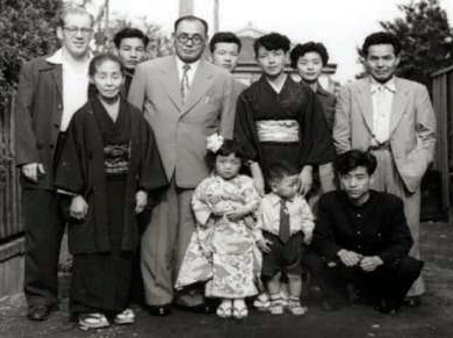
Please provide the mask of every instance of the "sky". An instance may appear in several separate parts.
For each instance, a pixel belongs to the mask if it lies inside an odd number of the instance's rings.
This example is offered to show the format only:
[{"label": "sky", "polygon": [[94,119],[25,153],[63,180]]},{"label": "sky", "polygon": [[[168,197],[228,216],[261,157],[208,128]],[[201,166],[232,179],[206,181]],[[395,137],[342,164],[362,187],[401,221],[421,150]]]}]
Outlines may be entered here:
[{"label": "sky", "polygon": [[[404,15],[396,6],[407,3],[411,0],[279,0],[275,1],[265,0],[219,0],[220,6],[219,30],[237,31],[245,27],[250,23],[255,27],[268,32],[274,31],[287,35],[293,43],[301,43],[312,40],[325,43],[330,55],[330,62],[339,65],[333,79],[343,82],[353,78],[362,69],[358,61],[356,49],[362,44],[365,37],[369,34],[380,29],[379,21],[388,21]],[[171,34],[173,21],[178,17],[179,0],[110,0],[111,13],[112,17],[124,17],[139,23],[139,18],[146,16],[148,21],[160,25],[165,32]],[[194,0],[195,14],[212,22],[213,14],[213,0]],[[453,27],[453,0],[440,0],[441,5],[447,12],[450,24]]]}]

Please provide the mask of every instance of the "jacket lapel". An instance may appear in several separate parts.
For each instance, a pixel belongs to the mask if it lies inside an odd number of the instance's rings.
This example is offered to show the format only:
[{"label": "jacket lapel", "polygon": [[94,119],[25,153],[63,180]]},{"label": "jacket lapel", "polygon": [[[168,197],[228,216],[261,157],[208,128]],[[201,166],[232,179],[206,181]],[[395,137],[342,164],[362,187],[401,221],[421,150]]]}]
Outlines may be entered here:
[{"label": "jacket lapel", "polygon": [[211,81],[214,75],[208,71],[209,67],[207,66],[205,61],[201,60],[199,65],[196,71],[194,78],[192,82],[188,96],[184,104],[182,109],[181,114],[182,115],[186,113],[196,104],[197,104],[206,92],[211,84]]},{"label": "jacket lapel", "polygon": [[367,77],[361,81],[363,81],[363,85],[357,87],[358,89],[358,95],[359,101],[361,108],[361,112],[366,124],[371,132],[373,129],[373,108],[371,92],[371,87],[370,82]]},{"label": "jacket lapel", "polygon": [[181,111],[183,105],[180,87],[179,81],[179,77],[176,64],[174,57],[169,57],[167,65],[160,70],[162,75],[161,80],[165,88],[167,93],[174,104],[179,111]]},{"label": "jacket lapel", "polygon": [[395,78],[396,91],[393,98],[392,107],[390,126],[389,134],[391,135],[395,129],[404,114],[405,108],[408,98],[408,93],[406,89],[403,85],[399,78]]}]

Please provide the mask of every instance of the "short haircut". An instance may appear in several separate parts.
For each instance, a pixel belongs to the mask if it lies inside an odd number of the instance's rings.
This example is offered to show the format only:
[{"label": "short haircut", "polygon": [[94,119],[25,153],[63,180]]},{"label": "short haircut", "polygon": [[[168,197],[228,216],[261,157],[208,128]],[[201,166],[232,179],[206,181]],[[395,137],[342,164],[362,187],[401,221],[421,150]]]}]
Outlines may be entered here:
[{"label": "short haircut", "polygon": [[205,159],[208,167],[211,172],[215,169],[216,159],[218,155],[223,156],[228,156],[231,154],[235,154],[235,156],[241,160],[241,167],[243,167],[245,163],[246,159],[241,146],[237,142],[233,140],[225,140],[221,147],[215,153],[209,150],[208,151]]},{"label": "short haircut", "polygon": [[136,38],[141,39],[143,43],[145,48],[146,48],[149,42],[149,38],[144,34],[142,30],[136,28],[126,27],[116,33],[113,40],[115,45],[117,49],[119,49],[122,41],[123,39],[132,38]]},{"label": "short haircut", "polygon": [[[124,77],[125,71],[125,67],[123,63],[119,57],[113,54],[109,53],[102,53],[93,57],[90,62],[88,72],[90,77],[93,77],[96,73],[99,66],[106,61],[111,61],[116,63],[120,66],[120,70]],[[93,83],[90,83],[88,87],[88,97],[92,97],[98,94],[98,91],[96,87]]]},{"label": "short haircut", "polygon": [[401,50],[401,44],[397,37],[393,34],[386,32],[377,32],[367,36],[362,46],[361,53],[363,57],[367,57],[369,49],[369,47],[374,45],[389,44],[393,45],[395,55],[398,56]]},{"label": "short haircut", "polygon": [[285,53],[289,51],[291,43],[287,36],[276,33],[270,33],[259,38],[255,40],[253,47],[254,49],[255,55],[257,58],[259,48],[262,47],[269,51],[283,50]]},{"label": "short haircut", "polygon": [[377,165],[377,161],[375,156],[369,152],[358,150],[351,150],[337,156],[334,163],[335,172],[340,176],[343,176],[347,174],[358,167],[365,167],[369,175],[371,175],[375,172]]},{"label": "short haircut", "polygon": [[85,15],[89,17],[91,21],[91,27],[93,27],[94,23],[94,16],[85,9],[84,7],[72,4],[66,4],[68,5],[63,5],[61,9],[58,12],[58,26],[60,27],[64,27],[65,25],[65,20],[68,15]]},{"label": "short haircut", "polygon": [[280,163],[277,163],[273,164],[267,169],[265,174],[268,184],[270,185],[273,183],[278,183],[283,179],[286,177],[295,175],[299,174],[299,170],[293,166],[290,165],[284,162]]},{"label": "short haircut", "polygon": [[241,40],[238,37],[238,36],[231,32],[219,32],[214,34],[210,41],[209,46],[210,52],[213,53],[215,49],[215,45],[218,43],[233,43],[237,45],[238,46],[238,50],[240,53],[242,46]]},{"label": "short haircut", "polygon": [[174,22],[174,32],[176,32],[179,25],[182,21],[196,21],[200,22],[203,26],[205,31],[206,37],[208,34],[208,23],[203,19],[193,15],[188,15],[180,17]]},{"label": "short haircut", "polygon": [[322,43],[318,43],[312,41],[302,44],[298,44],[292,49],[290,53],[291,65],[292,68],[296,69],[299,58],[304,56],[307,52],[314,52],[319,54],[322,60],[324,67],[328,63],[329,57],[328,53],[325,47]]}]

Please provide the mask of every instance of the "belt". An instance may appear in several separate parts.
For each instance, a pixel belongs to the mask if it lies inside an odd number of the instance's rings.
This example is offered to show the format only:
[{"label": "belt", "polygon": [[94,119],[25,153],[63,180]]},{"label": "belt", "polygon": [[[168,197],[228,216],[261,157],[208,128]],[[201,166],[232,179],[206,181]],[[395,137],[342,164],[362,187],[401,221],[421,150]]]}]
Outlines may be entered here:
[{"label": "belt", "polygon": [[389,150],[390,148],[390,141],[385,141],[385,142],[374,145],[369,146],[368,150],[370,151],[383,150]]}]

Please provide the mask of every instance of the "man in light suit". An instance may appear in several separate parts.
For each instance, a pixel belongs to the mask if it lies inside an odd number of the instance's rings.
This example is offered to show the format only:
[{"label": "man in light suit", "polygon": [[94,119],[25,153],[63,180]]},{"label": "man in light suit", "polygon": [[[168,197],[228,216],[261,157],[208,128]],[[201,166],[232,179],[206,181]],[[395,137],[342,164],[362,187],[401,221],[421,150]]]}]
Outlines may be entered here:
[{"label": "man in light suit", "polygon": [[[145,116],[155,131],[156,138],[170,186],[156,199],[150,222],[142,237],[142,272],[145,289],[145,300],[152,315],[169,315],[170,305],[174,298],[173,284],[178,272],[194,227],[194,221],[191,209],[191,200],[194,188],[209,174],[204,159],[206,152],[206,137],[217,132],[228,138],[232,138],[234,119],[233,79],[225,70],[201,59],[206,46],[208,26],[204,20],[194,16],[184,16],[175,21],[173,39],[176,55],[153,60],[138,65],[129,91],[129,101],[144,111]],[[200,294],[184,294],[176,300],[178,304],[204,312],[210,311]]]},{"label": "man in light suit", "polygon": [[[363,59],[370,76],[352,83],[343,89],[338,100],[333,131],[334,141],[338,153],[343,153],[351,149],[369,150],[378,158],[378,167],[375,174],[374,189],[395,194],[403,200],[407,220],[414,242],[410,252],[411,256],[419,259],[420,182],[433,158],[436,136],[436,119],[427,90],[423,85],[397,77],[394,74],[400,60],[399,56],[401,47],[396,37],[390,33],[378,32],[367,37],[362,48]],[[418,278],[414,283],[408,293],[407,304],[413,306],[420,305],[420,296],[425,291],[422,279]]]}]

